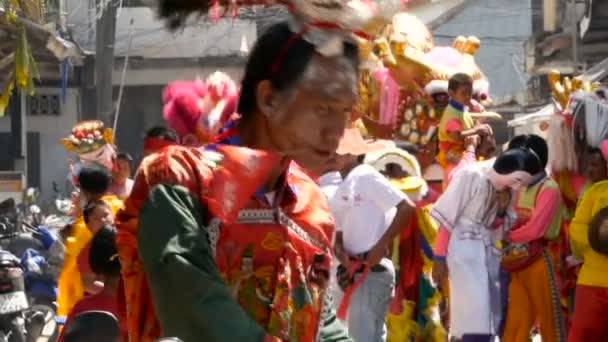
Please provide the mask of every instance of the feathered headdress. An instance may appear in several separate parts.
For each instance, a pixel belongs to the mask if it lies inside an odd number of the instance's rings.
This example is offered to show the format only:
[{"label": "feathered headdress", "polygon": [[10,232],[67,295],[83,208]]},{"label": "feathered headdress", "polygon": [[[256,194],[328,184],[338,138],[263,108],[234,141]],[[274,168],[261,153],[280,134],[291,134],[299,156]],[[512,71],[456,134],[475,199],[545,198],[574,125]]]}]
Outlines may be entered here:
[{"label": "feathered headdress", "polygon": [[159,0],[159,11],[160,17],[166,20],[169,27],[175,29],[182,25],[190,15],[209,15],[213,19],[218,19],[225,16],[236,16],[238,9],[242,7],[284,5],[292,14],[291,23],[292,31],[300,35],[303,39],[316,46],[318,52],[324,55],[336,55],[341,53],[342,41],[348,36],[370,37],[373,33],[378,32],[385,24],[390,22],[392,15],[400,11],[406,0],[287,0],[235,0]]},{"label": "feathered headdress", "polygon": [[174,81],[166,87],[163,94],[164,110],[163,116],[169,127],[177,132],[181,143],[188,144],[195,144],[208,142],[231,117],[235,112],[238,99],[238,88],[232,79],[227,75],[221,72],[215,72],[204,81],[200,80],[192,81]]}]

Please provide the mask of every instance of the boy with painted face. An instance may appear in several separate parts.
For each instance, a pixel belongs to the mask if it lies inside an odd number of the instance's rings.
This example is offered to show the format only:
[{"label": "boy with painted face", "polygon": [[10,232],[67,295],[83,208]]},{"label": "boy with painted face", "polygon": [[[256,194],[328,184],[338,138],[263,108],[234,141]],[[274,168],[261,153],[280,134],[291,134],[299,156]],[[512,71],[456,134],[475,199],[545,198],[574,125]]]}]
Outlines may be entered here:
[{"label": "boy with painted face", "polygon": [[504,227],[494,228],[498,210],[498,192],[525,186],[533,180],[533,176],[542,170],[538,157],[527,149],[508,150],[495,160],[475,163],[459,172],[431,210],[431,214],[440,225],[440,235],[435,242],[433,272],[433,279],[436,284],[441,282],[449,271],[450,307],[450,334],[455,338],[464,342],[481,341],[487,342],[495,335],[500,321],[501,307],[499,281],[499,271],[500,253],[495,246],[496,242],[501,240]]},{"label": "boy with painted face", "polygon": [[439,142],[439,153],[437,158],[439,163],[445,171],[444,182],[444,188],[448,186],[447,175],[459,162],[465,151],[464,138],[476,135],[487,135],[492,133],[490,126],[486,124],[476,125],[473,118],[469,112],[467,106],[471,103],[473,90],[473,80],[470,75],[463,73],[456,73],[450,79],[448,85],[448,91],[450,98],[448,105],[444,111],[439,126],[438,136]]}]

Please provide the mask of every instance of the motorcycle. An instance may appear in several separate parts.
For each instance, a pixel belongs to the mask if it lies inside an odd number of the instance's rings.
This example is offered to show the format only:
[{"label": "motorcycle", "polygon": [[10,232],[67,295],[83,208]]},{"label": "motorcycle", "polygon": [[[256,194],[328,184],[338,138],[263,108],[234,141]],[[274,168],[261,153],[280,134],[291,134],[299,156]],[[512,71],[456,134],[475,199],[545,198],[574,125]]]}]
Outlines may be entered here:
[{"label": "motorcycle", "polygon": [[[11,270],[0,272],[0,284],[11,283],[9,275],[19,275],[18,286],[12,286],[18,290],[12,291],[8,285],[0,287],[0,295],[4,295],[4,290],[18,293],[10,297],[20,296],[12,301],[0,296],[0,342],[33,342],[41,340],[54,341],[58,334],[55,305],[57,280],[63,261],[63,246],[57,237],[64,228],[70,225],[72,220],[69,214],[71,204],[60,198],[55,199],[53,211],[57,214],[44,215],[37,204],[38,192],[30,188],[24,194],[24,202],[17,206],[12,198],[0,203],[0,250],[3,254],[4,268]],[[21,299],[20,305],[9,304]],[[24,297],[27,304],[22,303]]]},{"label": "motorcycle", "polygon": [[22,261],[11,253],[4,250],[0,250],[0,342],[37,342],[41,337],[48,341],[53,341],[57,334],[57,327],[54,318],[55,314],[53,309],[47,306],[41,305],[30,305],[26,289]]},{"label": "motorcycle", "polygon": [[5,342],[26,342],[25,312],[29,307],[25,287],[23,273],[21,266],[20,260],[11,253],[0,249],[0,341]]}]

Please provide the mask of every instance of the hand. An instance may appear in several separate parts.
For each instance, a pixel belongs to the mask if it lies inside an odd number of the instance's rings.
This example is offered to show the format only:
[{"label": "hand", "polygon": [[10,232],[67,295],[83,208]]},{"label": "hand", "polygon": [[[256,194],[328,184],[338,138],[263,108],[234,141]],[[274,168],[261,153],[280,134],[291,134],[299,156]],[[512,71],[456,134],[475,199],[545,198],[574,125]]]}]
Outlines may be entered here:
[{"label": "hand", "polygon": [[464,142],[465,149],[471,147],[475,149],[476,149],[480,142],[480,137],[477,135],[473,135],[465,137]]},{"label": "hand", "polygon": [[49,249],[52,245],[54,243],[58,240],[58,237],[50,231],[46,227],[42,226],[40,226],[36,228],[36,229],[34,236],[40,240],[43,245],[44,249]]},{"label": "hand", "polygon": [[381,261],[386,255],[386,247],[383,243],[379,242],[368,252],[366,259],[366,262],[369,267],[371,267],[379,264]]},{"label": "hand", "polygon": [[572,267],[582,264],[582,261],[577,258],[577,257],[573,255],[570,255],[566,257],[566,262],[567,266]]},{"label": "hand", "polygon": [[484,135],[488,136],[489,135],[493,135],[493,131],[490,125],[486,124],[479,124],[481,125],[477,125],[475,128],[476,133],[480,135]]},{"label": "hand", "polygon": [[334,250],[336,258],[339,262],[341,264],[347,267],[349,266],[349,262],[350,258],[349,256],[344,249],[341,243],[336,243],[335,247],[334,245]]},{"label": "hand", "polygon": [[443,282],[444,282],[448,275],[448,269],[447,264],[445,261],[441,260],[435,260],[433,261],[432,270],[432,278],[433,282],[438,289],[439,289],[443,286]]}]

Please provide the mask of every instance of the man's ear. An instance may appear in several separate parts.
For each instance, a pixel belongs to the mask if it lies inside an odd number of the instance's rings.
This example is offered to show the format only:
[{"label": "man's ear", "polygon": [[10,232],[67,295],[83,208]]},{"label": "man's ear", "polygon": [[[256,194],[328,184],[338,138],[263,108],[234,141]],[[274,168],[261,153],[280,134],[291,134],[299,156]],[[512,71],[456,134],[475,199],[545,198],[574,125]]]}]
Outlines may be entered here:
[{"label": "man's ear", "polygon": [[272,85],[270,81],[266,80],[262,80],[258,85],[256,91],[256,98],[258,109],[267,117],[278,110],[279,102],[278,94]]}]

